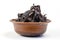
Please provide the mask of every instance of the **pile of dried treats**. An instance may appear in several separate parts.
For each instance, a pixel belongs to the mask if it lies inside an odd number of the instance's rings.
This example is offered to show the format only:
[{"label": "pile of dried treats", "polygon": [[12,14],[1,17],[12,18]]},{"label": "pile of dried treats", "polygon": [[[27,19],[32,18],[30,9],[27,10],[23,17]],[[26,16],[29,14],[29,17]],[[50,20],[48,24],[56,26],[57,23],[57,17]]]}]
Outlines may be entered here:
[{"label": "pile of dried treats", "polygon": [[19,13],[21,14],[18,13],[18,18],[16,21],[19,22],[46,22],[47,18],[45,17],[46,16],[41,14],[40,6],[38,5],[36,5],[32,4],[34,5],[30,8],[31,9],[23,13]]}]

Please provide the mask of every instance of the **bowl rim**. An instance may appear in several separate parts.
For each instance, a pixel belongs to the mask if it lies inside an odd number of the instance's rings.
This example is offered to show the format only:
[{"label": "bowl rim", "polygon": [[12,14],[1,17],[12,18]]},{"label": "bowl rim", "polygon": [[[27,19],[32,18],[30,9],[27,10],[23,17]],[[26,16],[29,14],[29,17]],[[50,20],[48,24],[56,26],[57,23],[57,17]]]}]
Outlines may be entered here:
[{"label": "bowl rim", "polygon": [[52,21],[50,20],[48,18],[46,22],[17,22],[16,19],[11,19],[10,22],[17,23],[23,23],[21,24],[28,23],[26,24],[31,23],[35,23],[33,24],[38,23],[50,23]]}]

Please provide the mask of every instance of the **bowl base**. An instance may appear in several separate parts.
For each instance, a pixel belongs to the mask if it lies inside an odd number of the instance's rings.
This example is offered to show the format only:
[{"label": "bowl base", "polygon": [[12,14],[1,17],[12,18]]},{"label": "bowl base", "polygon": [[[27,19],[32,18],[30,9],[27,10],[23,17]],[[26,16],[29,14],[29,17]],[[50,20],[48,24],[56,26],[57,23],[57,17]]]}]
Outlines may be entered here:
[{"label": "bowl base", "polygon": [[43,35],[22,35],[20,36],[29,37],[41,37]]}]

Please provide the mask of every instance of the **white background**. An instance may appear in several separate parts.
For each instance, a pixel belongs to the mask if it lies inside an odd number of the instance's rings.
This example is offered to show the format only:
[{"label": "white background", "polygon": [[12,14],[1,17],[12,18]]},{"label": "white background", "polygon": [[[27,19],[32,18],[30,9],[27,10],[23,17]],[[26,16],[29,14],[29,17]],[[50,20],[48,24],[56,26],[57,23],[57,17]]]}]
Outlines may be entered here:
[{"label": "white background", "polygon": [[[58,0],[0,0],[0,40],[60,40],[60,1]],[[26,12],[25,11],[30,9],[30,8],[33,4],[34,3],[36,5],[40,5],[41,6],[41,10],[42,12],[40,13],[44,14],[42,13],[47,14],[47,19],[48,17],[51,21],[48,26],[47,29],[47,30],[43,37],[39,37],[35,38],[25,37],[21,36],[16,33],[15,33],[13,25],[10,21],[11,19],[16,18],[17,18],[17,14],[20,13]]]}]

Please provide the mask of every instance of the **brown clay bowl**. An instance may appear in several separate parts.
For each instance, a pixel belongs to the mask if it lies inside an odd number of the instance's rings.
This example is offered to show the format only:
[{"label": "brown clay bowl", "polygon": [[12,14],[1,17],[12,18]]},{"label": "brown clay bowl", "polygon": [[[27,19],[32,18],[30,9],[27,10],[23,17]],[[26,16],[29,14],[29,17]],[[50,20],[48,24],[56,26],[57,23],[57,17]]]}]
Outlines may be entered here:
[{"label": "brown clay bowl", "polygon": [[44,32],[45,34],[45,32],[47,28],[47,26],[50,21],[50,20],[47,19],[47,22],[16,22],[16,19],[12,19],[11,21],[14,25],[14,28],[17,33],[24,36],[28,36],[33,37],[42,35]]}]

